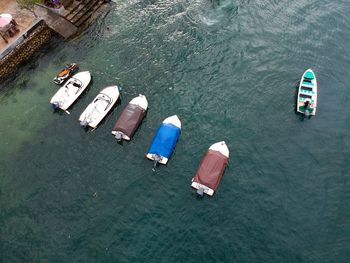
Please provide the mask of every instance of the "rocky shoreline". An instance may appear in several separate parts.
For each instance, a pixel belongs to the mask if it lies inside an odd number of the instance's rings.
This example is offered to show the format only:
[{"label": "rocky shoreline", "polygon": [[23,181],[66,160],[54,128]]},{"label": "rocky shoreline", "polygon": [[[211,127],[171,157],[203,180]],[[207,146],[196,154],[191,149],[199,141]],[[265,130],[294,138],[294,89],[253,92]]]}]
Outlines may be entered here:
[{"label": "rocky shoreline", "polygon": [[39,20],[33,27],[22,35],[20,39],[20,43],[15,43],[15,45],[9,52],[9,53],[2,57],[0,61],[0,79],[7,77],[10,73],[14,72],[17,67],[21,64],[26,61],[38,50],[47,42],[50,40],[54,32],[49,28],[43,20]]}]

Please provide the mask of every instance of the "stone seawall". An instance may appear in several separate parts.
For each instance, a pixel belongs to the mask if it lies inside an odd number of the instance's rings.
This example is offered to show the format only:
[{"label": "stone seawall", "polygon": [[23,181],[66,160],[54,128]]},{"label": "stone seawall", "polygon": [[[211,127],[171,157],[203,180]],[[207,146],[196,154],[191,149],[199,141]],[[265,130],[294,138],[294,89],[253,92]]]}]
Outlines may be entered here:
[{"label": "stone seawall", "polygon": [[44,44],[50,40],[53,34],[53,32],[46,24],[43,20],[39,20],[26,32],[20,36],[18,40],[11,46],[6,50],[3,51],[0,57],[0,79],[4,78],[14,71],[22,63],[28,60],[33,54],[36,51]]}]

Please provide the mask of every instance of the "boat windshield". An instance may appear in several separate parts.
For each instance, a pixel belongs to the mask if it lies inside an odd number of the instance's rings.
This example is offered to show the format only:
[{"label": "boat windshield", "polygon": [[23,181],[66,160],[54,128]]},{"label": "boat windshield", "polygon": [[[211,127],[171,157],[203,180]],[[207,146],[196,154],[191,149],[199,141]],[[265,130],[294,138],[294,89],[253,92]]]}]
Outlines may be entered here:
[{"label": "boat windshield", "polygon": [[66,85],[66,88],[70,90],[74,93],[78,93],[78,92],[82,87],[83,86],[81,81],[77,79],[72,79],[74,80],[70,80]]},{"label": "boat windshield", "polygon": [[112,102],[112,99],[107,95],[102,93],[95,99],[94,103],[98,102],[100,105],[99,109],[100,108],[105,108],[102,110],[106,110],[109,107]]}]

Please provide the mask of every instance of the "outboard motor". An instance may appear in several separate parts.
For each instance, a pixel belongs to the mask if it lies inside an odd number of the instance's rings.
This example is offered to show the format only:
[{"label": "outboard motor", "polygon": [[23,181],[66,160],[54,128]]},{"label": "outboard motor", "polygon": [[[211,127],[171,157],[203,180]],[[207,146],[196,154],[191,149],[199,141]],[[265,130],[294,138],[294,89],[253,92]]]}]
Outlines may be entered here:
[{"label": "outboard motor", "polygon": [[304,117],[306,118],[310,116],[309,107],[310,109],[310,102],[307,100],[304,105],[305,110],[304,113]]},{"label": "outboard motor", "polygon": [[159,156],[160,155],[154,154],[154,161],[153,168],[154,172],[156,167],[157,165],[157,164],[161,159],[161,157]]},{"label": "outboard motor", "polygon": [[204,194],[204,190],[201,186],[197,191],[196,194],[197,198],[202,198]]},{"label": "outboard motor", "polygon": [[121,132],[116,132],[115,137],[119,143],[120,142],[121,142],[123,137]]},{"label": "outboard motor", "polygon": [[80,125],[85,128],[88,126],[88,122],[85,120],[84,120],[80,122]]},{"label": "outboard motor", "polygon": [[51,104],[53,111],[56,111],[59,107],[59,103],[58,102],[55,102],[51,103]]}]

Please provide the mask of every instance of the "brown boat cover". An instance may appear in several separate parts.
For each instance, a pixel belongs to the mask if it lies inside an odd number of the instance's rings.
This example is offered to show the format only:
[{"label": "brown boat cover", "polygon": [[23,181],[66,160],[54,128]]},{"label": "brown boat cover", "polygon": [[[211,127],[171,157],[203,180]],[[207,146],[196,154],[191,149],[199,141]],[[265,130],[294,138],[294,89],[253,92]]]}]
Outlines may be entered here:
[{"label": "brown boat cover", "polygon": [[224,172],[226,166],[228,162],[228,157],[224,156],[224,155],[217,151],[211,150],[209,149],[203,158],[198,169],[196,173],[193,181],[199,183],[208,187],[214,190],[216,190],[219,184]]},{"label": "brown boat cover", "polygon": [[145,115],[145,110],[139,106],[134,104],[129,103],[123,111],[119,118],[118,119],[113,129],[113,131],[118,131],[122,132],[130,138],[132,138],[135,132],[142,121]]}]

